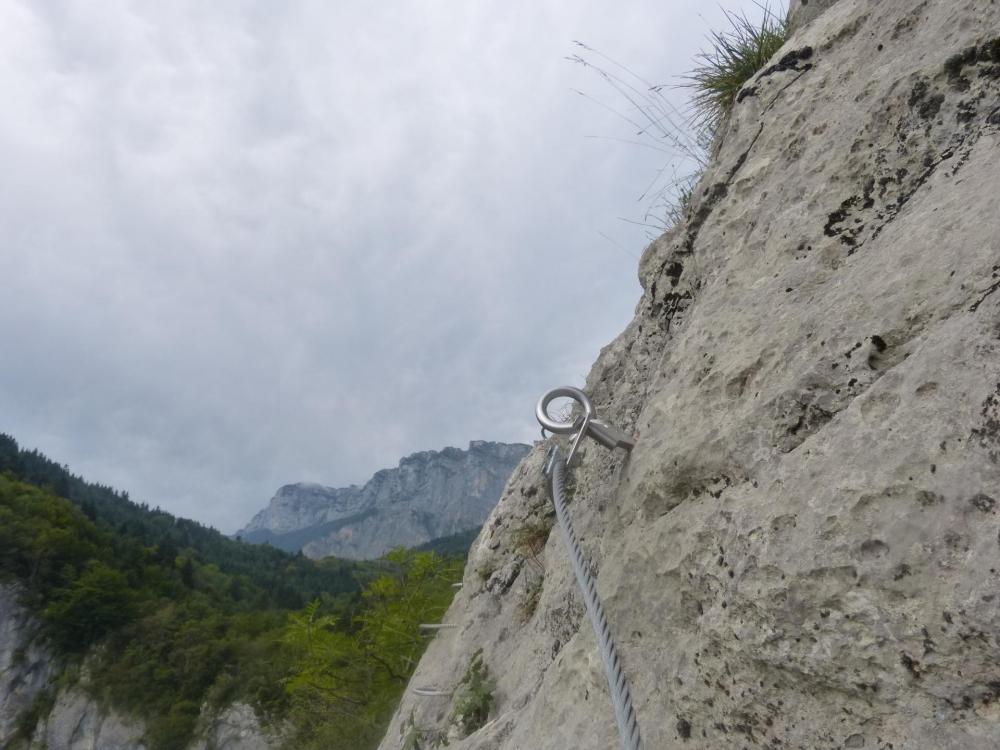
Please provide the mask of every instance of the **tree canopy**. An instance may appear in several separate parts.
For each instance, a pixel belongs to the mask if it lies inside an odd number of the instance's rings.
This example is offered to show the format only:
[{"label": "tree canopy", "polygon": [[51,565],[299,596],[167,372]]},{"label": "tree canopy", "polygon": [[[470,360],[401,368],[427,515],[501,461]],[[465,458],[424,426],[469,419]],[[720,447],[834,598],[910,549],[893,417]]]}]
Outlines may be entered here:
[{"label": "tree canopy", "polygon": [[[289,747],[374,748],[426,643],[416,625],[440,618],[452,596],[451,582],[461,577],[462,559],[399,549],[380,561],[361,563],[332,559],[317,561],[264,546],[239,543],[207,527],[131,501],[127,494],[83,480],[35,451],[22,451],[11,437],[0,434],[0,581],[16,581],[24,602],[43,623],[45,637],[67,665],[61,684],[87,673],[80,687],[146,721],[150,750],[178,750],[188,744],[201,719],[203,705],[218,709],[238,699],[252,704],[263,719],[291,727]],[[27,746],[34,723],[25,721],[20,742]],[[86,656],[87,670],[77,669]]]}]

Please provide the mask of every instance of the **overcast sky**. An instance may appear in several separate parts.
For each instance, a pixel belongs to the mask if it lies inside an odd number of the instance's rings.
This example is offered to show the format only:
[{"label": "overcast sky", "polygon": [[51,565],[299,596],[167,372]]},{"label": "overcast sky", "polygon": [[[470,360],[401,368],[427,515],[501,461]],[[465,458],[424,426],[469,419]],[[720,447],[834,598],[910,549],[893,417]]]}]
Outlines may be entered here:
[{"label": "overcast sky", "polygon": [[[628,113],[628,104],[593,71],[565,60],[580,39],[656,83],[677,84],[710,30],[726,27],[720,8],[692,0],[504,0],[500,2],[269,2],[6,0],[0,4],[0,238],[0,429],[88,478],[129,491],[133,498],[232,532],[248,521],[283,483],[313,481],[336,486],[359,483],[413,451],[465,445],[472,439],[530,441],[537,435],[532,406],[544,389],[581,383],[598,351],[626,325],[638,300],[637,259],[647,242],[646,231],[619,218],[641,221],[649,203],[638,198],[670,159],[652,148],[628,144],[634,130],[604,107]],[[680,107],[687,95],[668,90]]]}]

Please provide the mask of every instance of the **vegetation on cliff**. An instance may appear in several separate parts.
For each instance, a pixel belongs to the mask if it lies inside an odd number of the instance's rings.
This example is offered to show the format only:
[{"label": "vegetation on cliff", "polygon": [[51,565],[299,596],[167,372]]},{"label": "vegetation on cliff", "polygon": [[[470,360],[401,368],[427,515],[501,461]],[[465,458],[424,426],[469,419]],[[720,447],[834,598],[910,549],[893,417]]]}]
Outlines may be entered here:
[{"label": "vegetation on cliff", "polygon": [[[440,618],[452,595],[451,582],[461,575],[461,560],[426,552],[396,551],[377,563],[357,563],[331,559],[316,562],[264,546],[242,544],[202,525],[130,502],[126,494],[86,482],[35,451],[21,451],[13,439],[0,434],[0,580],[16,580],[24,591],[23,602],[42,620],[45,638],[65,663],[61,683],[80,681],[83,687],[120,710],[144,718],[152,750],[175,750],[188,745],[204,713],[238,700],[250,703],[264,719],[284,727],[294,747],[374,747],[425,645],[417,624]],[[33,729],[23,721],[22,740]]]},{"label": "vegetation on cliff", "polygon": [[450,562],[432,553],[397,550],[385,557],[394,569],[371,583],[362,594],[363,606],[346,632],[336,615],[323,614],[315,602],[300,614],[291,617],[284,642],[293,649],[296,657],[293,675],[286,684],[291,705],[290,717],[297,731],[289,746],[320,750],[350,750],[377,746],[428,640],[419,630],[420,623],[438,621],[450,603],[453,593],[451,582],[461,577],[462,562],[453,558]]},{"label": "vegetation on cliff", "polygon": [[[784,43],[789,33],[784,4],[758,4],[759,20],[743,12],[723,11],[730,28],[711,32],[707,38],[707,48],[696,55],[694,68],[684,75],[681,86],[690,92],[689,106],[682,111],[667,92],[676,87],[652,83],[622,63],[581,42],[575,42],[578,51],[567,59],[596,72],[629,107],[621,111],[599,102],[631,126],[635,144],[666,154],[666,161],[638,198],[647,205],[641,224],[647,227],[649,241],[681,222],[688,213],[696,185],[707,168],[710,156],[726,121],[745,84],[761,71]],[[783,61],[778,61],[776,69],[783,69]]]},{"label": "vegetation on cliff", "polygon": [[730,24],[730,30],[714,31],[709,35],[709,49],[697,55],[698,64],[687,76],[688,86],[691,90],[695,126],[704,128],[714,136],[731,111],[743,86],[760,71],[782,46],[788,37],[788,27],[785,14],[773,12],[769,6],[761,5],[762,16],[759,21],[752,20],[745,14],[725,12]]}]

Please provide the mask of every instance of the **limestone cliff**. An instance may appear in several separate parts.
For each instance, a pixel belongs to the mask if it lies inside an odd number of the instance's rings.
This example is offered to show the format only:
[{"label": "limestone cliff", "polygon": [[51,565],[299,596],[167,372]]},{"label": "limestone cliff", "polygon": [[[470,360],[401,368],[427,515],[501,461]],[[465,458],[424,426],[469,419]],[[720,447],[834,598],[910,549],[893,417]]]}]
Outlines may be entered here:
[{"label": "limestone cliff", "polygon": [[446,448],[440,451],[422,451],[401,459],[397,468],[379,471],[362,487],[333,488],[304,483],[285,485],[239,534],[247,542],[266,542],[293,552],[301,550],[309,557],[318,558],[330,555],[353,559],[377,558],[395,546],[413,547],[437,538],[479,527],[492,510],[512,470],[529,449],[527,445],[472,441],[468,449]]},{"label": "limestone cliff", "polygon": [[[95,700],[81,685],[60,685],[56,681],[61,666],[41,641],[39,623],[18,603],[19,591],[16,586],[0,585],[0,748],[28,748],[32,750],[147,750],[144,723],[137,718],[125,716]],[[206,714],[198,737],[189,750],[271,750],[280,746],[281,738],[261,725],[252,708],[243,704],[233,704],[216,716]],[[30,731],[24,731],[26,722],[31,724]],[[25,722],[28,715],[35,721]]]},{"label": "limestone cliff", "polygon": [[38,624],[17,602],[17,588],[0,584],[0,747],[5,746],[10,737],[14,736],[19,715],[31,708],[40,692],[47,686],[53,675],[52,655],[37,640]]},{"label": "limestone cliff", "polygon": [[[630,680],[647,749],[757,747],[970,750],[1000,747],[1000,258],[1000,3],[989,0],[816,1],[814,12],[797,2],[794,33],[772,62],[743,88],[684,221],[647,248],[638,270],[644,291],[631,325],[601,353],[585,384],[601,415],[640,437],[627,460],[592,443],[574,477],[571,507]],[[553,532],[540,446],[521,463],[472,550],[462,589],[444,619],[458,627],[440,632],[427,650],[382,744],[383,750],[406,747],[508,750],[618,747],[605,679],[561,538]],[[455,714],[462,680],[477,657],[495,680],[487,722],[467,736]],[[416,695],[414,686],[457,692],[456,697]]]}]

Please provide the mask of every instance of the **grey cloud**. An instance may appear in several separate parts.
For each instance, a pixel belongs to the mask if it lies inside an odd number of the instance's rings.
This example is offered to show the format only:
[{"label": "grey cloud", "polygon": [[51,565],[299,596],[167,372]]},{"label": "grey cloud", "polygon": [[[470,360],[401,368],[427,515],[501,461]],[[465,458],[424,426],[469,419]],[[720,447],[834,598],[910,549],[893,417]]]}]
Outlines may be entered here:
[{"label": "grey cloud", "polygon": [[699,19],[700,4],[536,2],[472,3],[103,3],[99,12],[81,3],[19,0],[0,8],[0,86],[5,93],[5,117],[0,120],[0,266],[4,282],[0,306],[0,428],[95,480],[129,490],[133,497],[232,531],[263,504],[278,485],[289,481],[356,482],[412,451],[481,439],[533,440],[532,402],[543,389],[563,382],[580,383],[597,351],[627,323],[638,295],[634,260],[600,236],[603,231],[637,256],[645,243],[644,231],[617,220],[642,216],[636,197],[661,164],[645,150],[584,137],[593,133],[627,137],[615,119],[569,90],[577,86],[618,107],[596,78],[562,59],[578,37],[663,81],[689,67],[704,33],[720,18]]}]

